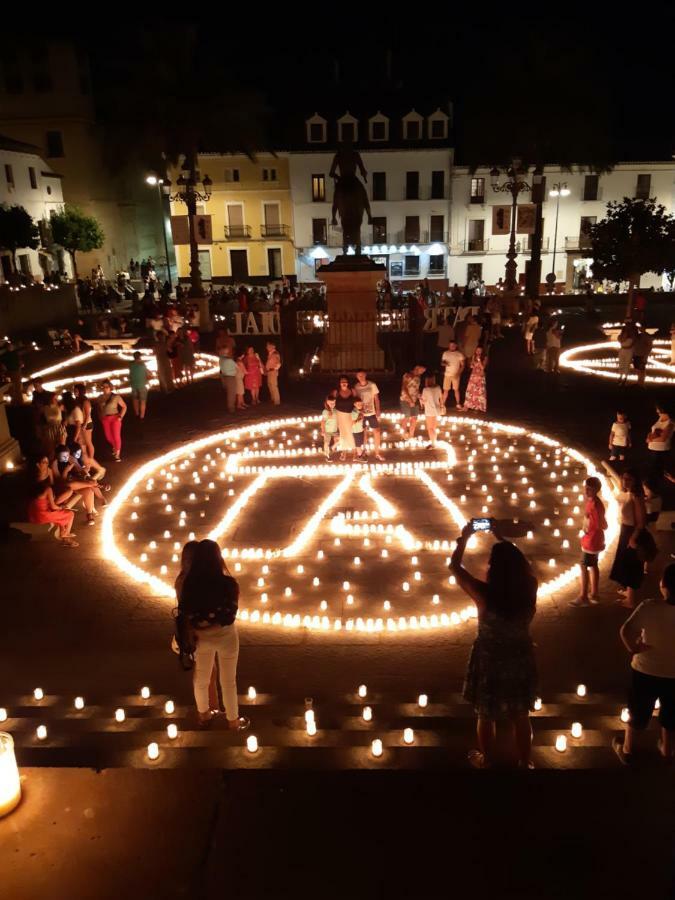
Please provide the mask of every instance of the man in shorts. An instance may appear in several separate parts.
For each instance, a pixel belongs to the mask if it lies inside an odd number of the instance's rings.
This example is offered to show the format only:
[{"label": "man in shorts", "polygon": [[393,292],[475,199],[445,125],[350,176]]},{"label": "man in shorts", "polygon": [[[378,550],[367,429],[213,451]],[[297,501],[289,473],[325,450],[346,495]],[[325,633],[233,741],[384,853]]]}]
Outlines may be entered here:
[{"label": "man in shorts", "polygon": [[364,368],[356,371],[356,382],[353,389],[356,397],[363,402],[363,425],[372,431],[376,459],[380,461],[385,460],[380,451],[381,439],[381,432],[379,422],[381,411],[378,385],[367,379],[367,373]]},{"label": "man in shorts", "polygon": [[444,368],[443,391],[443,404],[446,405],[448,395],[451,390],[454,392],[457,409],[461,411],[463,408],[460,402],[460,386],[461,376],[465,366],[465,356],[458,348],[456,341],[451,340],[446,351],[442,354],[441,363]]},{"label": "man in shorts", "polygon": [[145,416],[148,391],[148,383],[150,376],[147,368],[142,360],[141,353],[137,351],[133,355],[133,360],[129,367],[129,378],[134,412],[142,421]]},{"label": "man in shorts", "polygon": [[414,437],[417,419],[421,412],[421,408],[419,400],[421,376],[426,372],[426,367],[422,365],[417,365],[403,375],[400,396],[400,409],[403,416],[403,433],[404,439],[412,440]]}]

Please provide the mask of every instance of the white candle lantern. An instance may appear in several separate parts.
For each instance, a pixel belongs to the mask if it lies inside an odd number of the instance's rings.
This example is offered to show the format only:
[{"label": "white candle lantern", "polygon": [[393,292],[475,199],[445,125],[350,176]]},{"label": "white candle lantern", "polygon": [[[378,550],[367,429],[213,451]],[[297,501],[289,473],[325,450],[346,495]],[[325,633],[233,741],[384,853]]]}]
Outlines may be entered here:
[{"label": "white candle lantern", "polygon": [[178,734],[178,729],[176,723],[172,723],[167,726],[167,735],[169,739],[173,740],[177,738]]},{"label": "white candle lantern", "polygon": [[84,698],[79,696],[74,699],[74,705],[75,709],[79,710],[83,709],[85,704],[84,699]]},{"label": "white candle lantern", "polygon": [[383,747],[381,739],[373,739],[371,746],[372,755],[375,757],[381,757],[383,751]]},{"label": "white candle lantern", "polygon": [[623,723],[628,723],[630,720],[630,716],[628,708],[624,707],[621,711],[620,718]]},{"label": "white candle lantern", "polygon": [[141,689],[140,694],[142,699],[146,700],[150,698],[150,691],[149,687],[145,686],[144,685]]},{"label": "white candle lantern", "polygon": [[124,721],[125,719],[125,713],[124,709],[120,708],[118,708],[115,712],[115,718],[116,722],[120,723]]},{"label": "white candle lantern", "polygon": [[4,708],[0,708],[0,722],[3,722],[7,720],[8,716],[7,710]]},{"label": "white candle lantern", "polygon": [[44,697],[44,692],[42,688],[39,687],[34,689],[33,695],[35,700],[37,701],[41,701]]},{"label": "white candle lantern", "polygon": [[420,694],[418,698],[418,704],[420,708],[426,708],[428,705],[428,696],[425,694]]},{"label": "white candle lantern", "polygon": [[567,747],[567,739],[565,735],[559,735],[556,737],[555,748],[557,751],[562,753],[566,751]]},{"label": "white candle lantern", "polygon": [[166,714],[170,715],[174,714],[175,710],[175,704],[173,700],[170,699],[165,702],[164,709]]},{"label": "white candle lantern", "polygon": [[581,698],[586,697],[587,693],[587,689],[585,684],[578,684],[576,691],[577,696]]},{"label": "white candle lantern", "polygon": [[19,773],[15,757],[13,739],[8,733],[0,733],[0,817],[8,814],[17,806],[21,798],[21,789]]},{"label": "white candle lantern", "polygon": [[358,688],[358,696],[363,699],[367,696],[367,687],[365,684],[361,684]]},{"label": "white candle lantern", "polygon": [[537,697],[535,700],[534,705],[534,710],[539,712],[542,708],[543,703],[541,698]]},{"label": "white candle lantern", "polygon": [[158,743],[154,742],[150,742],[147,747],[147,754],[148,758],[152,761],[157,760],[159,756],[159,748]]},{"label": "white candle lantern", "polygon": [[582,725],[578,722],[574,722],[571,727],[571,734],[573,738],[578,739],[582,738],[583,730]]},{"label": "white candle lantern", "polygon": [[257,692],[255,687],[253,686],[249,686],[247,693],[248,699],[252,701],[254,701],[255,700],[257,696]]},{"label": "white candle lantern", "polygon": [[39,725],[36,730],[36,735],[38,740],[42,741],[47,738],[47,727],[44,725]]},{"label": "white candle lantern", "polygon": [[316,720],[312,719],[306,723],[306,732],[308,736],[315,736],[317,732]]},{"label": "white candle lantern", "polygon": [[252,754],[257,752],[259,748],[258,740],[255,735],[249,735],[247,738],[246,744],[248,752]]},{"label": "white candle lantern", "polygon": [[362,712],[362,716],[364,721],[368,722],[372,721],[372,708],[369,706],[365,706]]},{"label": "white candle lantern", "polygon": [[414,732],[412,728],[408,727],[404,729],[403,735],[403,739],[405,744],[409,745],[413,744],[414,740]]}]

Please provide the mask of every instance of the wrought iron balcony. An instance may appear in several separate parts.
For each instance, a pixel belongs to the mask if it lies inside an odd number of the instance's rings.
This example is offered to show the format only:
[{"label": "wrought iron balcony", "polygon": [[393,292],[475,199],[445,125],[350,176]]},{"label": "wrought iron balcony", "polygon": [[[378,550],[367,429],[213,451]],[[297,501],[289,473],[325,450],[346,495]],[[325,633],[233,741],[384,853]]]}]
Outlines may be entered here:
[{"label": "wrought iron balcony", "polygon": [[225,240],[246,240],[251,238],[251,227],[244,225],[233,225],[224,227]]},{"label": "wrought iron balcony", "polygon": [[289,226],[282,224],[261,224],[261,238],[282,238],[287,239],[289,235]]}]

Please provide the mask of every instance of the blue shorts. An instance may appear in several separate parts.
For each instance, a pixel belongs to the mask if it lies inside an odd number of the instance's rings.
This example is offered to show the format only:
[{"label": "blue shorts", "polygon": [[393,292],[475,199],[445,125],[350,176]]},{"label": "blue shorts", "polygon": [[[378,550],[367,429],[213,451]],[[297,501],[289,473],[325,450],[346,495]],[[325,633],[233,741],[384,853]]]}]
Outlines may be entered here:
[{"label": "blue shorts", "polygon": [[379,429],[379,422],[377,416],[374,414],[370,415],[364,416],[363,420],[364,426],[367,426],[372,429]]},{"label": "blue shorts", "polygon": [[418,403],[411,405],[403,401],[400,401],[400,410],[403,416],[407,418],[412,417],[416,417],[421,415],[421,409]]},{"label": "blue shorts", "polygon": [[353,435],[356,448],[361,448],[364,444],[364,432],[363,431],[359,432],[354,432]]}]

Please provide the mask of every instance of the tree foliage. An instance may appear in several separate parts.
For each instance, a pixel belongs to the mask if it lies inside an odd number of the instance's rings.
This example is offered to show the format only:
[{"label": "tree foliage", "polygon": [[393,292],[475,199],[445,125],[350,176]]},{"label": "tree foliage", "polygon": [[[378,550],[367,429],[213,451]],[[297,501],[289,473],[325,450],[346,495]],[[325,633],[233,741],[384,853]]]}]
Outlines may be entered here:
[{"label": "tree foliage", "polygon": [[591,227],[590,233],[593,261],[593,273],[595,278],[605,278],[615,281],[628,280],[631,284],[638,283],[640,275],[649,272],[660,274],[675,268],[675,218],[667,214],[664,206],[658,205],[654,199],[640,200],[626,197],[622,201],[608,202],[606,218]]},{"label": "tree foliage", "polygon": [[22,248],[37,249],[40,243],[38,227],[26,209],[17,205],[9,207],[5,205],[0,205],[0,247],[10,251],[15,271],[16,269],[16,251]]},{"label": "tree foliage", "polygon": [[70,252],[75,273],[77,277],[76,252],[89,252],[102,247],[105,239],[104,233],[97,219],[87,215],[77,207],[66,205],[63,210],[54,214],[50,221],[54,242]]}]

